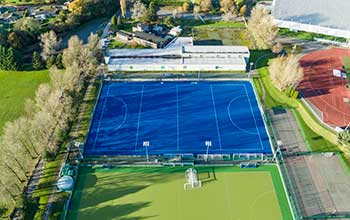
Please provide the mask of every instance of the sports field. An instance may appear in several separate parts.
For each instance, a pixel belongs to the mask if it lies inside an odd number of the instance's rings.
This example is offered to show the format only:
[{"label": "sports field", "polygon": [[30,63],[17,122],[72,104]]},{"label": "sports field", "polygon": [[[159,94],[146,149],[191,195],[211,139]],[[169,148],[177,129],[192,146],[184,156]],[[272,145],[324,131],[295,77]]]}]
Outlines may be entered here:
[{"label": "sports field", "polygon": [[[188,153],[193,154],[205,154],[207,149],[204,143],[208,141],[212,142],[208,154],[255,153],[271,153],[270,143],[252,85],[247,81],[233,81],[231,82],[109,82],[104,83],[98,103],[96,108],[85,149],[85,155],[145,155],[147,150],[149,155],[180,154]],[[145,142],[149,142],[146,150]]]},{"label": "sports field", "polygon": [[114,168],[109,170],[100,168],[81,168],[80,172],[68,217],[69,220],[122,220],[139,220],[143,219],[162,220],[212,220],[216,219],[225,220],[291,220],[292,218],[277,168],[272,165],[251,169],[243,169],[236,167],[197,167],[199,178],[203,183],[202,187],[186,191],[182,188],[185,181],[184,173],[187,168],[182,167],[140,168]]}]

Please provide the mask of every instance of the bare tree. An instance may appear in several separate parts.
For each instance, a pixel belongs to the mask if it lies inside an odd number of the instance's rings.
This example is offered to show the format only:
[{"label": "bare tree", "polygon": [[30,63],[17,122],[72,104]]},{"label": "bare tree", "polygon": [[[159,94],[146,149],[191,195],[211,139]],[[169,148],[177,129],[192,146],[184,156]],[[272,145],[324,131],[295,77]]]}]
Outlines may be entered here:
[{"label": "bare tree", "polygon": [[120,6],[122,17],[125,17],[126,15],[126,10],[127,4],[126,0],[120,0]]},{"label": "bare tree", "polygon": [[297,55],[291,54],[293,55],[285,56],[281,56],[270,61],[269,66],[270,77],[275,86],[280,90],[293,89],[293,91],[302,79],[303,77],[303,71],[299,63],[299,58]]},{"label": "bare tree", "polygon": [[56,53],[60,46],[61,40],[58,39],[56,34],[52,29],[51,31],[41,34],[40,38],[41,40],[41,45],[40,43],[42,50],[41,55],[44,60],[46,60],[52,55]]},{"label": "bare tree", "polygon": [[250,33],[254,41],[257,48],[260,49],[267,49],[272,47],[275,39],[278,33],[278,28],[274,25],[272,16],[271,16],[267,10],[261,7],[254,7],[251,12],[251,16],[248,22],[248,30]]},{"label": "bare tree", "polygon": [[146,6],[140,1],[142,0],[136,0],[133,4],[132,8],[131,9],[131,15],[132,19],[140,20],[141,19],[145,16],[145,14],[147,11]]},{"label": "bare tree", "polygon": [[200,10],[206,12],[207,12],[213,9],[212,0],[200,0]]},{"label": "bare tree", "polygon": [[274,44],[271,50],[272,50],[273,53],[277,54],[281,53],[283,49],[283,45],[282,44],[278,42],[279,43]]},{"label": "bare tree", "polygon": [[220,11],[221,11],[226,14],[227,13],[233,13],[233,12],[235,9],[236,5],[234,0],[220,0]]},{"label": "bare tree", "polygon": [[195,5],[193,9],[193,15],[194,15],[197,20],[198,18],[198,16],[201,9],[199,5]]}]

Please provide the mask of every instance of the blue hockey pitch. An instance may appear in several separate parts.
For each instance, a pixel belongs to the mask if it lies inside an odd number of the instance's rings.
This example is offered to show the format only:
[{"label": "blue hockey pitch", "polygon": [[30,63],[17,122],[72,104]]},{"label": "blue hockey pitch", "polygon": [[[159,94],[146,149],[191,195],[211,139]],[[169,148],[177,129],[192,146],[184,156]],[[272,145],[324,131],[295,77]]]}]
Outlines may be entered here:
[{"label": "blue hockey pitch", "polygon": [[210,141],[212,145],[209,149],[209,154],[254,153],[271,153],[270,143],[252,86],[248,81],[234,81],[232,82],[114,82],[106,82],[103,86],[94,115],[85,149],[85,155],[145,155],[146,149],[145,145],[149,144],[147,152],[151,155],[176,154],[206,154],[205,142]]}]

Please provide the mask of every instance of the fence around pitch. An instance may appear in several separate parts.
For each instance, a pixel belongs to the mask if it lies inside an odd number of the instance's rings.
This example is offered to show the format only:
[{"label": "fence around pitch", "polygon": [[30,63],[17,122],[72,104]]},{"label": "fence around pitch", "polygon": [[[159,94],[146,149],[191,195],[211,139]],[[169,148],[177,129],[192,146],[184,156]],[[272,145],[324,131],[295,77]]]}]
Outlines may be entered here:
[{"label": "fence around pitch", "polygon": [[288,170],[286,166],[285,161],[281,152],[276,152],[278,149],[277,138],[276,133],[273,127],[271,118],[270,117],[267,113],[264,113],[264,119],[266,124],[269,131],[272,146],[270,146],[274,148],[275,156],[276,154],[275,158],[278,168],[282,181],[289,204],[293,217],[294,220],[304,219],[303,218],[303,217],[299,203],[296,197],[296,194],[293,183]]}]

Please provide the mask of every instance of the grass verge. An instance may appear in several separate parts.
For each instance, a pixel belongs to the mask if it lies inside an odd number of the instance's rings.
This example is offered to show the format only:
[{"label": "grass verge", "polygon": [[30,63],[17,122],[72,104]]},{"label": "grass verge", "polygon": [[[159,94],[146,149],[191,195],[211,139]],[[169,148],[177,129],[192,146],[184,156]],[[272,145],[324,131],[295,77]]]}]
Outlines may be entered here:
[{"label": "grass verge", "polygon": [[49,77],[48,70],[43,70],[41,71],[0,71],[0,85],[1,83],[0,92],[0,135],[2,132],[2,130],[6,122],[14,120],[22,115],[24,111],[25,100],[34,98],[35,92],[40,84],[49,82]]}]

